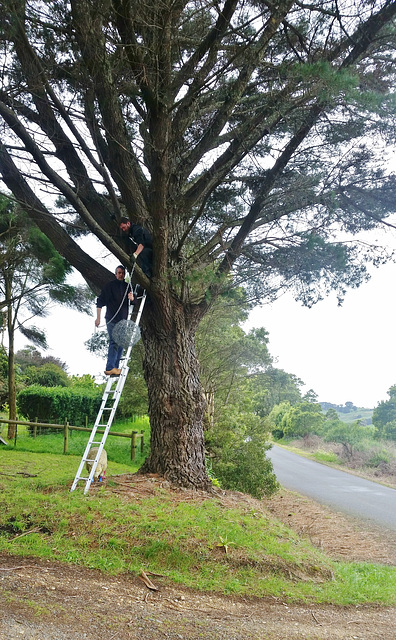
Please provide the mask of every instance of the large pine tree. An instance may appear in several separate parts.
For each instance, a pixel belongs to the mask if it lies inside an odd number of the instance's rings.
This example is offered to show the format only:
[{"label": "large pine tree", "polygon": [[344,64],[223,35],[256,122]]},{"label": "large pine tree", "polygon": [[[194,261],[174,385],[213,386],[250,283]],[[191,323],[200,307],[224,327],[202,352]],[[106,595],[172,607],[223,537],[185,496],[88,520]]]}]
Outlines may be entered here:
[{"label": "large pine tree", "polygon": [[[342,296],[347,285],[358,285],[365,277],[364,258],[357,243],[337,243],[335,234],[342,230],[345,236],[380,225],[394,208],[394,178],[388,175],[383,150],[392,133],[394,106],[392,99],[395,1],[369,1],[267,2],[259,0],[144,0],[30,0],[3,0],[1,5],[2,79],[0,91],[0,169],[5,184],[44,233],[96,290],[112,275],[81,248],[75,237],[75,225],[98,238],[120,261],[130,264],[116,221],[124,214],[151,230],[154,241],[154,267],[151,281],[137,268],[137,279],[150,293],[142,324],[152,437],[151,453],[143,468],[183,485],[207,488],[202,425],[204,406],[194,342],[195,329],[217,294],[244,281],[255,298],[273,297],[279,289],[293,286],[307,305],[334,287]],[[64,209],[56,209],[55,195],[62,196]]]}]

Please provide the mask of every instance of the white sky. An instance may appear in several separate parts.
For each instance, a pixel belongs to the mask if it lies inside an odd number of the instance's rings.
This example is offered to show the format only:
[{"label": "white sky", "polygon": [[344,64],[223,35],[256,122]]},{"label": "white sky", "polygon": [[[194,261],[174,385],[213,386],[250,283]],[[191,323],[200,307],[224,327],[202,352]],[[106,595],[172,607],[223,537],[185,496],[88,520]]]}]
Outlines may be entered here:
[{"label": "white sky", "polygon": [[396,383],[396,334],[395,330],[396,310],[395,284],[396,279],[396,264],[389,263],[374,270],[370,281],[358,289],[348,291],[342,307],[338,307],[335,294],[309,309],[304,308],[288,294],[273,304],[254,309],[249,317],[248,328],[264,326],[269,333],[269,351],[277,359],[276,366],[296,375],[305,382],[305,391],[311,388],[317,393],[319,400],[340,404],[351,401],[357,406],[371,408],[376,406],[379,401],[388,399],[387,392],[390,386]]}]

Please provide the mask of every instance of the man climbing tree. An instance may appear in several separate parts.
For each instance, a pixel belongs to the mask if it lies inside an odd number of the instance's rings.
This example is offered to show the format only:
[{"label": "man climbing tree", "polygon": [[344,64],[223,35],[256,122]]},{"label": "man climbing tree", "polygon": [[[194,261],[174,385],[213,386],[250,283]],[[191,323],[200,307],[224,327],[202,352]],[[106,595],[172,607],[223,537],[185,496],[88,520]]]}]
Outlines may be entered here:
[{"label": "man climbing tree", "polygon": [[[150,293],[142,323],[151,430],[151,453],[142,470],[157,472],[182,485],[207,488],[202,423],[204,404],[194,343],[195,330],[214,298],[231,287],[245,282],[252,299],[271,299],[280,289],[293,288],[304,303],[310,305],[334,287],[342,298],[347,286],[357,286],[366,278],[365,261],[385,258],[370,248],[364,253],[352,238],[359,230],[379,227],[394,209],[394,177],[387,175],[384,148],[392,133],[394,66],[393,62],[395,2],[391,0],[346,2],[321,1],[309,4],[287,0],[276,2],[198,0],[189,2],[162,0],[69,0],[48,1],[3,0],[1,34],[3,57],[0,102],[1,133],[0,168],[5,184],[57,248],[97,292],[112,274],[92,258],[74,238],[77,229],[94,235],[122,264],[130,265],[117,224],[123,215],[148,230],[153,238],[153,262],[151,279],[137,265],[136,278]],[[337,242],[336,235],[341,229],[349,242]],[[61,197],[63,208],[49,197],[55,193]]]}]

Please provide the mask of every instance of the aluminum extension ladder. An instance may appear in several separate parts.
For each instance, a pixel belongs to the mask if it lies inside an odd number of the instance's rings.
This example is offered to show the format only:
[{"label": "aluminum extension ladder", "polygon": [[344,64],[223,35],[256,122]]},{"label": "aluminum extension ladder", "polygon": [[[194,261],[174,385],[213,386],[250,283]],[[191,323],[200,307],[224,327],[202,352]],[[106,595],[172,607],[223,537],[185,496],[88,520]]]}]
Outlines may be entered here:
[{"label": "aluminum extension ladder", "polygon": [[[143,311],[146,298],[145,290],[141,298],[134,329],[132,333],[130,343],[126,351],[121,360],[121,374],[117,377],[109,377],[104,391],[100,408],[88,442],[70,491],[74,491],[79,481],[85,481],[85,485],[84,494],[87,494],[93,480],[95,472],[114,418],[115,414],[124,386],[129,370],[128,364],[131,351],[134,345],[134,339]],[[93,462],[89,475],[83,475],[86,461]],[[97,446],[98,450],[95,459],[89,458],[89,453],[92,446]],[[105,428],[100,441],[95,439],[98,428]],[[129,316],[129,321],[133,313],[133,306],[131,305]]]}]

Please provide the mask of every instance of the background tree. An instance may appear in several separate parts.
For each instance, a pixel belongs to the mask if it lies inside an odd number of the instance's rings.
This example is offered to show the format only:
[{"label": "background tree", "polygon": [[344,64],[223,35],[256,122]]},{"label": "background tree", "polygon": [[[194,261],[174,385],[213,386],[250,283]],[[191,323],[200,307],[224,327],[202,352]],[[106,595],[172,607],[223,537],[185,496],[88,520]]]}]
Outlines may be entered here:
[{"label": "background tree", "polygon": [[396,421],[396,385],[392,385],[387,392],[389,397],[388,400],[379,402],[373,412],[372,419],[373,424],[377,428],[379,437],[382,437],[396,440],[396,431],[395,427]]},{"label": "background tree", "polygon": [[243,387],[243,393],[246,393],[246,376],[252,377],[257,371],[265,371],[272,361],[271,357],[268,351],[268,333],[263,329],[253,329],[247,334],[240,325],[248,318],[248,305],[246,301],[246,294],[242,289],[238,289],[225,296],[219,297],[210,309],[200,324],[196,337],[197,351],[200,364],[200,377],[206,404],[206,421],[208,426],[213,426],[216,418],[226,406],[238,404],[237,397],[242,394],[241,384]]},{"label": "background tree", "polygon": [[302,400],[301,389],[303,381],[293,374],[288,373],[281,369],[270,366],[265,371],[256,373],[252,378],[252,387],[254,391],[254,401],[255,411],[262,417],[269,415],[275,405],[286,403],[293,405]]},{"label": "background tree", "polygon": [[349,460],[352,457],[354,449],[362,443],[364,439],[373,437],[376,431],[375,427],[372,425],[362,425],[359,420],[357,420],[349,424],[345,423],[340,420],[337,421],[333,420],[331,425],[327,425],[324,434],[325,441],[341,443],[346,456]]},{"label": "background tree", "polygon": [[[51,242],[12,201],[3,196],[0,200],[0,245],[1,249],[0,266],[0,307],[5,308],[7,316],[6,332],[8,339],[8,392],[9,420],[16,420],[15,341],[15,333],[18,329],[29,340],[46,348],[45,333],[29,323],[33,317],[45,317],[51,302],[60,302],[71,304],[81,310],[87,310],[88,294],[81,289],[72,287],[64,282],[71,268],[55,249]],[[9,424],[8,437],[13,439],[15,432],[15,425]],[[48,363],[46,367],[58,367]],[[62,371],[58,370],[58,378]]]},{"label": "background tree", "polygon": [[35,384],[48,387],[57,386],[69,386],[71,383],[66,372],[59,366],[53,363],[46,363],[39,367],[30,366],[25,369],[25,378],[27,385],[31,385]]},{"label": "background tree", "polygon": [[[394,178],[386,174],[383,148],[393,133],[393,23],[396,7],[394,0],[302,3],[285,0],[275,3],[233,0],[189,2],[113,0],[2,1],[1,40],[4,58],[0,96],[1,137],[0,170],[6,185],[53,244],[97,291],[112,275],[74,240],[76,226],[94,235],[118,260],[131,264],[115,222],[123,212],[152,231],[154,243],[153,278],[149,281],[137,267],[135,276],[150,293],[142,324],[151,429],[151,451],[143,470],[161,473],[179,484],[207,488],[202,423],[205,408],[194,342],[196,329],[215,297],[229,288],[245,282],[253,299],[272,299],[281,290],[293,288],[298,298],[309,306],[334,287],[342,299],[348,286],[357,286],[367,277],[366,260],[380,261],[384,255],[350,241],[360,229],[370,230],[382,224],[395,205]],[[57,209],[47,196],[55,192],[63,198],[63,209]],[[336,241],[340,229],[348,242]]]},{"label": "background tree", "polygon": [[290,408],[289,412],[284,419],[284,435],[290,437],[306,437],[312,434],[320,434],[324,417],[320,404],[307,401],[303,401]]},{"label": "background tree", "polygon": [[219,297],[201,323],[197,331],[196,341],[200,367],[200,376],[207,407],[205,426],[205,444],[209,459],[208,466],[222,487],[246,492],[258,497],[272,494],[278,486],[270,460],[265,456],[270,446],[269,422],[257,412],[257,386],[256,376],[261,376],[273,362],[268,350],[268,333],[263,329],[253,329],[246,333],[239,324],[247,318],[245,291],[236,289],[227,296]]},{"label": "background tree", "polygon": [[305,400],[292,406],[288,403],[282,403],[274,407],[269,416],[270,423],[272,424],[272,431],[275,436],[279,438],[285,437],[306,437],[312,434],[317,434],[321,433],[324,417],[320,404]]},{"label": "background tree", "polygon": [[26,370],[27,367],[39,367],[49,363],[54,364],[67,373],[67,365],[54,355],[43,355],[37,348],[32,345],[25,345],[23,348],[18,350],[15,354],[15,361],[22,373]]}]

